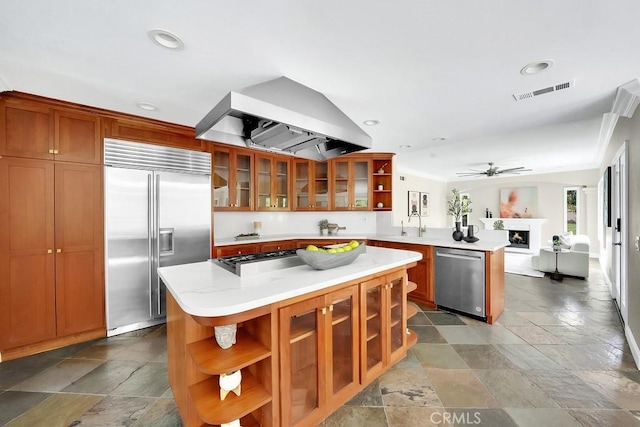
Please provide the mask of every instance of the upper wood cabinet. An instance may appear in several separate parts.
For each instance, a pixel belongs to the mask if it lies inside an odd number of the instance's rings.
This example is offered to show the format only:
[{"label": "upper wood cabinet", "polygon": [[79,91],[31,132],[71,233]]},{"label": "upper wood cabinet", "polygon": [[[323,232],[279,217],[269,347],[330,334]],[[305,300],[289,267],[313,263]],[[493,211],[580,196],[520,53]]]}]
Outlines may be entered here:
[{"label": "upper wood cabinet", "polygon": [[253,210],[253,168],[254,154],[248,150],[235,148],[217,144],[212,146],[212,159],[213,163],[212,172],[212,202],[214,210]]},{"label": "upper wood cabinet", "polygon": [[371,172],[372,162],[371,158],[357,158],[342,157],[332,160],[331,183],[333,190],[332,210],[372,210],[372,205]]},{"label": "upper wood cabinet", "polygon": [[275,210],[290,210],[290,164],[291,166],[290,158],[275,155],[259,154],[255,154],[255,174],[256,194],[256,210],[264,210],[268,211]]},{"label": "upper wood cabinet", "polygon": [[0,154],[18,157],[86,163],[100,164],[102,155],[100,133],[100,119],[98,115],[63,109],[55,109],[43,103],[32,102],[20,99],[2,99],[0,105]]},{"label": "upper wood cabinet", "polygon": [[4,157],[0,162],[0,351],[104,327],[104,286],[102,278],[103,257],[102,210],[102,170],[100,166],[78,165],[40,160]]},{"label": "upper wood cabinet", "polygon": [[310,210],[317,211],[330,209],[330,197],[331,191],[329,175],[330,167],[330,162],[317,162],[305,159],[293,159],[293,185],[294,189],[293,206],[293,210]]},{"label": "upper wood cabinet", "polygon": [[195,134],[193,128],[155,121],[143,118],[125,117],[104,117],[104,136],[130,141],[156,144],[199,151],[207,151],[209,143],[205,141],[195,138]]}]

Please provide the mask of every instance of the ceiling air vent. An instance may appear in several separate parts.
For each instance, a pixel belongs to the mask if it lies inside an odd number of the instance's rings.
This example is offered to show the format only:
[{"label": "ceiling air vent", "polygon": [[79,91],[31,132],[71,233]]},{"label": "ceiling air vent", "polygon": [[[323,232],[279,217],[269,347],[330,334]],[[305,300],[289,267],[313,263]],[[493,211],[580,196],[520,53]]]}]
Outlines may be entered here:
[{"label": "ceiling air vent", "polygon": [[517,101],[534,98],[534,97],[549,93],[554,92],[576,86],[575,85],[575,82],[573,80],[558,84],[544,88],[536,90],[517,94],[513,94],[514,99]]}]

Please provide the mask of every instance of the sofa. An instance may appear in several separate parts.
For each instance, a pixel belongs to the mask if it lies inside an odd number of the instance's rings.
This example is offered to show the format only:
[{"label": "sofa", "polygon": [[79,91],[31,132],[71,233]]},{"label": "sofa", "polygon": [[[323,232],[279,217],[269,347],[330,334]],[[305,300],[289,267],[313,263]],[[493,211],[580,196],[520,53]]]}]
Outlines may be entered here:
[{"label": "sofa", "polygon": [[[567,234],[559,235],[560,245],[563,250],[557,254],[557,266],[559,273],[566,275],[587,278],[589,274],[589,262],[590,240],[588,236],[584,235],[575,235],[568,233]],[[539,255],[532,257],[532,265],[533,269],[545,272],[554,272],[556,268],[556,254],[550,250],[551,246],[541,249]]]}]

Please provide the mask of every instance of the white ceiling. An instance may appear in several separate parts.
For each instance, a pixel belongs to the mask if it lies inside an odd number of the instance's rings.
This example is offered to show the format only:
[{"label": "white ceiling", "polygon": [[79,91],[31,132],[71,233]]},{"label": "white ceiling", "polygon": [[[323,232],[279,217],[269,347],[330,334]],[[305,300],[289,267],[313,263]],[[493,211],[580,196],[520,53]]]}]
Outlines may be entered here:
[{"label": "white ceiling", "polygon": [[[503,168],[525,166],[537,173],[598,167],[596,156],[602,114],[610,111],[617,87],[640,76],[640,57],[638,53],[640,2],[636,0],[541,0],[534,2],[522,0],[412,0],[355,2],[342,0],[236,1],[196,0],[119,0],[97,1],[75,0],[0,0],[0,89],[11,89],[193,126],[228,92],[284,75],[321,92],[358,124],[368,119],[380,120],[379,126],[362,128],[372,136],[374,151],[393,151],[401,168],[446,180],[455,179],[455,172],[486,168],[489,161]],[[157,27],[177,34],[186,42],[183,51],[171,51],[153,44],[146,33]],[[537,89],[574,79],[574,87],[516,103],[511,94]],[[519,71],[525,64],[542,59],[554,60],[553,67],[537,75],[522,76]],[[159,110],[149,113],[136,107],[137,101],[156,104]]]}]

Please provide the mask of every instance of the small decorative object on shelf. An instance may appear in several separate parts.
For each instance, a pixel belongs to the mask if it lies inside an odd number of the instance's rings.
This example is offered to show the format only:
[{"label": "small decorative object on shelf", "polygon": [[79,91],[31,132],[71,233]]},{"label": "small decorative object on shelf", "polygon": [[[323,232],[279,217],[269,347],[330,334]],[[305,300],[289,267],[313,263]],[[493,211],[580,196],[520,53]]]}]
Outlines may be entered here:
[{"label": "small decorative object on shelf", "polygon": [[452,195],[448,201],[448,214],[454,217],[455,221],[455,228],[452,237],[455,241],[461,241],[464,236],[464,234],[461,229],[461,220],[462,216],[472,212],[471,206],[471,199],[467,197],[462,198],[459,191],[455,187],[452,191]]},{"label": "small decorative object on shelf", "polygon": [[236,338],[237,324],[231,324],[229,325],[219,326],[215,326],[214,329],[215,338],[219,346],[223,349],[227,349],[236,343]]},{"label": "small decorative object on shelf", "polygon": [[381,202],[378,202],[377,205],[378,208],[383,208],[384,206],[385,205]]},{"label": "small decorative object on shelf", "polygon": [[241,234],[234,237],[236,241],[247,240],[259,239],[260,237],[261,236],[257,233],[249,233],[245,234]]},{"label": "small decorative object on shelf", "polygon": [[496,220],[493,224],[493,229],[496,230],[504,230],[504,224],[502,220]]},{"label": "small decorative object on shelf", "polygon": [[241,393],[241,380],[242,376],[240,370],[238,370],[227,374],[221,374],[219,378],[220,392],[220,400],[224,401],[229,392],[231,391],[239,397]]},{"label": "small decorative object on shelf", "polygon": [[329,229],[329,223],[327,219],[323,219],[318,222],[321,236],[326,234],[328,229]]},{"label": "small decorative object on shelf", "polygon": [[240,420],[239,418],[228,423],[223,423],[219,426],[222,427],[241,427]]},{"label": "small decorative object on shelf", "polygon": [[381,190],[385,190],[384,189],[383,183],[379,183],[378,186],[378,190],[383,191]]},{"label": "small decorative object on shelf", "polygon": [[388,165],[388,162],[386,163],[379,168],[378,173],[380,174],[384,174],[385,172],[384,168]]}]

